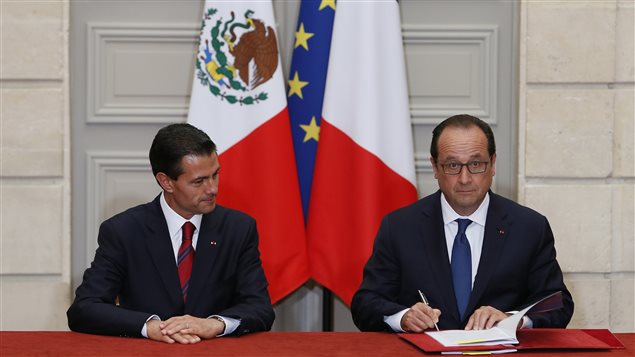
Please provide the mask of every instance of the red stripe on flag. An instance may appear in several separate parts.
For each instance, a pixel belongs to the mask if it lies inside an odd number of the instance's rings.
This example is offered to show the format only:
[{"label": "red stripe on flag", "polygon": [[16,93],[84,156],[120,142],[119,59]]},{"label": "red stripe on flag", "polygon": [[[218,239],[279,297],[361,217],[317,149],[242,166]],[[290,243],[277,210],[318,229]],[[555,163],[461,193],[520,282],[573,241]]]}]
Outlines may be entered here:
[{"label": "red stripe on flag", "polygon": [[310,276],[307,258],[304,222],[292,143],[290,139],[290,128],[288,112],[286,108],[219,156],[221,176],[218,200],[219,204],[240,210],[256,218],[260,238],[259,247],[264,270],[269,284],[269,293],[273,304],[306,282]]},{"label": "red stripe on flag", "polygon": [[362,280],[363,268],[372,251],[375,236],[384,215],[398,208],[414,202],[417,198],[416,188],[411,183],[384,164],[378,157],[359,146],[344,133],[322,118],[318,156],[317,154],[307,230],[308,238],[309,258],[313,279],[334,292],[348,305]]}]

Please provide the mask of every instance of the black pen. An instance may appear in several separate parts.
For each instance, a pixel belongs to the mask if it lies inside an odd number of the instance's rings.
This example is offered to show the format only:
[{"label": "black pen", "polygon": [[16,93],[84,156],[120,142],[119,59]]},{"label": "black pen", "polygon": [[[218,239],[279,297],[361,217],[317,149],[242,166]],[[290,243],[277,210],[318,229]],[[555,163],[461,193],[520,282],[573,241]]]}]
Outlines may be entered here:
[{"label": "black pen", "polygon": [[[418,290],[419,296],[420,294],[421,299],[425,305],[430,306],[430,305],[426,297],[421,291],[422,290]],[[434,323],[436,330],[439,331],[439,329],[436,323]]]}]

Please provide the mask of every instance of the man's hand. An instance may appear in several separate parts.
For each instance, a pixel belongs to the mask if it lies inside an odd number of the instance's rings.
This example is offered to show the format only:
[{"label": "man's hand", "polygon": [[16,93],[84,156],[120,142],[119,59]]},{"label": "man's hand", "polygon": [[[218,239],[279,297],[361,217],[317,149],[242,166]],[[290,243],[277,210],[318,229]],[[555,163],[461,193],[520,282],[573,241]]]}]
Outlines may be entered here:
[{"label": "man's hand", "polygon": [[498,322],[509,316],[501,311],[489,306],[482,306],[475,311],[470,317],[466,326],[465,325],[465,330],[477,330],[488,329],[494,326]]},{"label": "man's hand", "polygon": [[401,320],[401,328],[407,332],[422,332],[427,329],[434,328],[435,324],[439,321],[439,317],[441,314],[440,310],[431,308],[431,307],[422,303],[416,303],[404,314]]},{"label": "man's hand", "polygon": [[147,334],[150,339],[163,342],[172,344],[173,343],[190,344],[199,342],[201,340],[198,336],[189,334],[184,332],[177,332],[170,335],[164,334],[161,327],[165,322],[158,320],[151,320],[146,323],[147,327]]},{"label": "man's hand", "polygon": [[[222,321],[212,318],[199,318],[187,315],[170,318],[160,324],[161,332],[164,336],[172,337],[178,335],[185,338],[186,342],[176,341],[183,343],[194,343],[198,342],[202,339],[208,339],[213,338],[223,333],[225,329],[225,325]],[[195,337],[196,339],[192,341],[191,336]]]}]

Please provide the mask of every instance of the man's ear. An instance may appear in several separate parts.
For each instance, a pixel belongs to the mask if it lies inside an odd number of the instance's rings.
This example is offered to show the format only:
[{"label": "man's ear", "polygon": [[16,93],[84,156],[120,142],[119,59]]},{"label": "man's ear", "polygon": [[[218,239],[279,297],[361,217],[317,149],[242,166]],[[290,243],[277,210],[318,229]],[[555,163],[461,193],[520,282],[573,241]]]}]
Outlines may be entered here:
[{"label": "man's ear", "polygon": [[173,181],[169,176],[162,172],[158,172],[155,176],[155,177],[157,181],[165,192],[172,193],[173,191]]},{"label": "man's ear", "polygon": [[433,169],[434,174],[434,178],[437,179],[438,179],[437,166],[434,158],[432,157],[430,157],[430,161]]}]

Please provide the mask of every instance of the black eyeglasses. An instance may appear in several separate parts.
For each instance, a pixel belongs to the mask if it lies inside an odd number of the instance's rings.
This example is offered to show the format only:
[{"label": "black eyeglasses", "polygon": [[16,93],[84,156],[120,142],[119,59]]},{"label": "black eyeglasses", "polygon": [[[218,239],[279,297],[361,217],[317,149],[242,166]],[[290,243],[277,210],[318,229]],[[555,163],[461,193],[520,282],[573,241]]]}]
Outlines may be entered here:
[{"label": "black eyeglasses", "polygon": [[444,164],[439,164],[443,169],[443,173],[450,175],[459,175],[464,165],[471,174],[479,174],[485,172],[490,161],[481,161],[475,160],[467,163],[463,163],[457,162],[452,161]]}]

